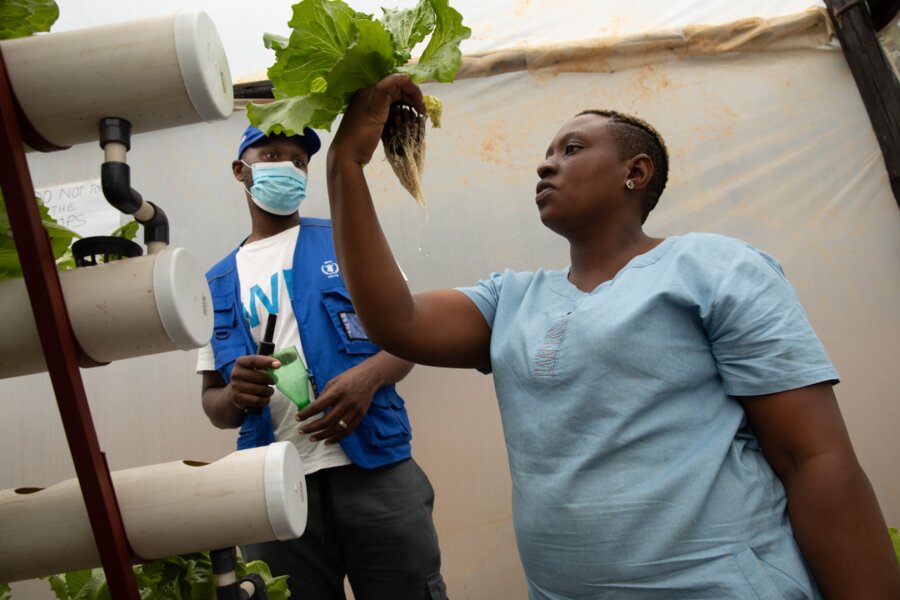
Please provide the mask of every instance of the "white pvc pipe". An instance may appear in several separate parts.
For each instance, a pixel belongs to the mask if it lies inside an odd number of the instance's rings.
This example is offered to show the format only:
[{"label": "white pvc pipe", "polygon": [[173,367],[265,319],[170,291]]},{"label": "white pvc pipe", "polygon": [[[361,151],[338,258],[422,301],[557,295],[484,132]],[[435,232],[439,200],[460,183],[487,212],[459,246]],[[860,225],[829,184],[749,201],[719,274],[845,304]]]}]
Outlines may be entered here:
[{"label": "white pvc pipe", "polygon": [[[60,272],[60,281],[75,339],[87,357],[99,363],[175,350],[190,350],[207,344],[212,334],[213,314],[209,289],[199,262],[184,248],[154,248],[148,255]],[[0,313],[3,317],[3,333],[0,337],[0,379],[47,370],[23,278],[0,282]]]},{"label": "white pvc pipe", "polygon": [[104,146],[104,158],[106,162],[126,162],[127,149],[124,143],[117,142],[113,142],[109,141]]},{"label": "white pvc pipe", "polygon": [[[178,461],[113,472],[112,478],[129,545],[139,558],[147,560],[250,543],[292,539],[301,536],[306,526],[307,496],[299,453],[291,442],[280,442],[264,447],[235,452],[211,464]],[[100,561],[77,479],[72,479],[44,489],[0,490],[0,581],[9,582],[99,566]]]},{"label": "white pvc pipe", "polygon": [[159,241],[149,242],[147,245],[147,251],[148,255],[156,254],[164,250],[168,247],[166,243]]},{"label": "white pvc pipe", "polygon": [[99,121],[106,117],[121,117],[131,122],[133,134],[187,124],[228,118],[233,108],[233,87],[225,53],[214,25],[206,13],[194,11],[160,17],[3,41],[0,45],[15,95],[32,125],[44,139],[60,147],[99,139]]}]

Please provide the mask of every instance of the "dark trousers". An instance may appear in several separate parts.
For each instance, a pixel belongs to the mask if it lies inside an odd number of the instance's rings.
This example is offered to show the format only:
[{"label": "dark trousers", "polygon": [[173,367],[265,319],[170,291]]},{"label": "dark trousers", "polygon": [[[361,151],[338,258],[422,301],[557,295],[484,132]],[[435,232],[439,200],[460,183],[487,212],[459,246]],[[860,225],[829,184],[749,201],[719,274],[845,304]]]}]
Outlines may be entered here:
[{"label": "dark trousers", "polygon": [[326,469],[306,477],[309,510],[306,530],[299,539],[250,545],[241,548],[245,561],[261,559],[269,565],[273,575],[289,575],[288,583],[293,597],[299,600],[345,600],[343,577],[348,578],[356,600],[446,600],[446,588],[440,573],[440,553],[432,516],[434,493],[426,475],[411,458],[379,469],[368,470],[352,465]]}]

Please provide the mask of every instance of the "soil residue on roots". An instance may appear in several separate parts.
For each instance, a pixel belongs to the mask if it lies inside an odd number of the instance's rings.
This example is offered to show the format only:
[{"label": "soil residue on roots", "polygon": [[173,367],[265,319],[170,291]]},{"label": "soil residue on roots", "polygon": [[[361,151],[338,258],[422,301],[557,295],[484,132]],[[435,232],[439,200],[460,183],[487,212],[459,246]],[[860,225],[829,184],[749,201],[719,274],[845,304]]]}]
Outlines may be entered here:
[{"label": "soil residue on roots", "polygon": [[419,113],[411,106],[401,103],[395,103],[391,106],[388,119],[383,132],[382,140],[386,158],[403,187],[414,197],[418,205],[425,207],[421,184],[425,154],[425,115]]}]

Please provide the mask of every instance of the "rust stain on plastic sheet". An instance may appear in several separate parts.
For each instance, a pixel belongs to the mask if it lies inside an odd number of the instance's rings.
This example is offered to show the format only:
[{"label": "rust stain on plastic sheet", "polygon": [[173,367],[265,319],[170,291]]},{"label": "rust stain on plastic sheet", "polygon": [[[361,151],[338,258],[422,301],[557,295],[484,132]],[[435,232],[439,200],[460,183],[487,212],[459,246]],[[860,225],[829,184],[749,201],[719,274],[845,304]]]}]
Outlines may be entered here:
[{"label": "rust stain on plastic sheet", "polygon": [[517,4],[513,11],[516,17],[522,17],[529,9],[531,4],[531,0],[520,0]]},{"label": "rust stain on plastic sheet", "polygon": [[740,117],[735,111],[726,105],[715,105],[717,106],[707,107],[703,110],[704,117],[702,125],[697,125],[692,128],[697,140],[721,140],[735,135],[736,125]]},{"label": "rust stain on plastic sheet", "polygon": [[[456,79],[484,77],[519,71],[550,74],[565,72],[611,72],[689,57],[734,52],[760,52],[774,50],[803,49],[817,48],[832,41],[834,34],[824,8],[812,8],[804,12],[771,19],[746,19],[722,25],[697,25],[624,36],[609,36],[563,44],[508,49],[464,57]],[[518,6],[521,11],[529,6],[529,0],[525,0]]]},{"label": "rust stain on plastic sheet", "polygon": [[645,99],[649,96],[653,96],[666,88],[669,88],[672,84],[671,80],[659,69],[652,65],[647,65],[640,68],[634,81],[638,98]]},{"label": "rust stain on plastic sheet", "polygon": [[621,37],[621,29],[627,24],[628,20],[624,14],[618,14],[611,17],[608,22],[604,23],[599,29],[598,33],[606,34],[606,36]]},{"label": "rust stain on plastic sheet", "polygon": [[479,148],[479,157],[484,162],[501,165],[508,163],[508,159],[510,155],[510,148],[509,137],[506,129],[508,124],[501,121],[495,121],[485,125],[482,130],[484,138]]}]

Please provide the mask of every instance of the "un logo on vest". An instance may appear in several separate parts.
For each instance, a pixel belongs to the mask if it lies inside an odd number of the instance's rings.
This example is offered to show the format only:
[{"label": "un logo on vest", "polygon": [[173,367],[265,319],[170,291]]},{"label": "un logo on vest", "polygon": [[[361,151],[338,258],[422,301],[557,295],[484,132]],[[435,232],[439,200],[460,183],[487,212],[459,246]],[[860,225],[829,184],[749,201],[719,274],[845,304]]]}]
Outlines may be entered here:
[{"label": "un logo on vest", "polygon": [[324,262],[321,268],[322,273],[328,277],[333,278],[338,276],[340,271],[338,264],[333,261],[329,260]]}]

